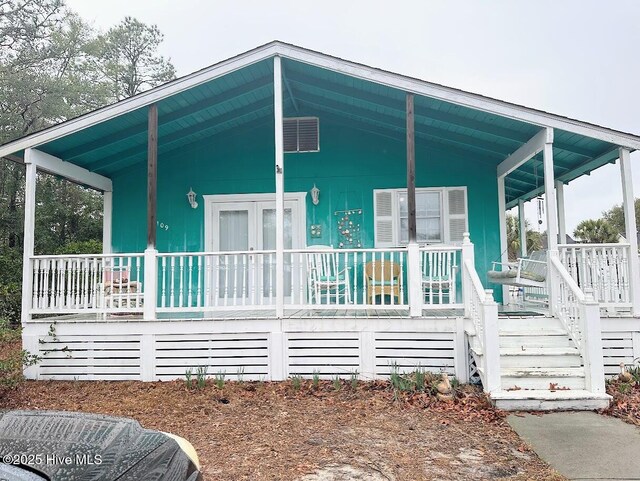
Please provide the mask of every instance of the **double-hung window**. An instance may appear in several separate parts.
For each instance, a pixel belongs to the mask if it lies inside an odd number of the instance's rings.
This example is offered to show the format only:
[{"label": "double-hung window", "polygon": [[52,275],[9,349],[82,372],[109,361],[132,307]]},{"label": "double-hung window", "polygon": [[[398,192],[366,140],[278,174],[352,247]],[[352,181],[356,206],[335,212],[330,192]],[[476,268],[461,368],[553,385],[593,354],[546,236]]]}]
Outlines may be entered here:
[{"label": "double-hung window", "polygon": [[[449,243],[453,244],[462,242],[463,234],[468,230],[466,188],[462,187],[450,188],[416,188],[416,230],[417,242],[423,244]],[[403,245],[408,244],[408,205],[406,189],[381,189],[374,191],[374,217],[375,243],[376,247],[385,247]]]}]

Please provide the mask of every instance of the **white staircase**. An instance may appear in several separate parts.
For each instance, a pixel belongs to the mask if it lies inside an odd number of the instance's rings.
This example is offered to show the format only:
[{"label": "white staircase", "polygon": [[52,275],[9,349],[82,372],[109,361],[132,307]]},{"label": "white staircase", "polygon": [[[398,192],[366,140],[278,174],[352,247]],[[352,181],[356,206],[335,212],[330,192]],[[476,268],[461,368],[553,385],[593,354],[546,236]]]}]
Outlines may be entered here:
[{"label": "white staircase", "polygon": [[[500,362],[500,390],[492,392],[490,396],[496,407],[506,410],[590,410],[603,408],[608,405],[610,397],[605,394],[592,393],[586,390],[585,371],[580,353],[559,319],[550,317],[500,317],[498,323]],[[482,356],[474,337],[470,335],[470,345],[473,356]]]}]

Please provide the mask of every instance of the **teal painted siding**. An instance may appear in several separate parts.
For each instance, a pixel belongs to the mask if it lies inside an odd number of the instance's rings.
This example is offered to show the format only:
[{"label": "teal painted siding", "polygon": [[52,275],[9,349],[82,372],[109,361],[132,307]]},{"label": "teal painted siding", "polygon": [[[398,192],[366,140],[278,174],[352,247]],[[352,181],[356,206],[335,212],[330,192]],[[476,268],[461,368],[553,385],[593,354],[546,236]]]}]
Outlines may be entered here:
[{"label": "teal painted siding", "polygon": [[[158,223],[157,246],[159,251],[204,251],[204,221],[203,194],[264,193],[274,192],[274,154],[272,124],[261,128],[237,132],[232,135],[220,135],[159,159],[158,177]],[[364,247],[374,247],[373,215],[373,188],[401,188],[406,186],[405,143],[358,130],[334,126],[323,121],[320,117],[320,152],[285,155],[285,190],[289,192],[308,192],[315,182],[321,192],[319,205],[315,207],[307,196],[307,244],[338,244],[335,210],[363,208],[362,242]],[[498,209],[495,167],[466,159],[430,152],[428,146],[418,144],[416,151],[417,187],[467,186],[469,223],[471,238],[476,247],[477,269],[482,277],[488,271],[492,262],[500,257],[498,226]],[[116,252],[142,252],[146,246],[146,167],[140,166],[114,177],[113,247]],[[191,186],[198,195],[199,209],[190,209],[186,195]],[[308,226],[312,223],[322,224],[323,237],[311,239]]]}]

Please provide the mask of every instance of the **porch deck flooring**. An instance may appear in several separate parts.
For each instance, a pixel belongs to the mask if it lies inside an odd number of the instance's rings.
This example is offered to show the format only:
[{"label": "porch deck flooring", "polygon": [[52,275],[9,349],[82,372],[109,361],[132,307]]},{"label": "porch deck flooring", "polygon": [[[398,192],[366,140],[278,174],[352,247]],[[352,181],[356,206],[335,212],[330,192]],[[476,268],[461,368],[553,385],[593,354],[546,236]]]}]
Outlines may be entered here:
[{"label": "porch deck flooring", "polygon": [[[307,309],[285,310],[284,319],[341,319],[364,318],[369,319],[392,318],[409,318],[409,308],[378,308],[357,310],[343,309]],[[184,320],[253,320],[276,319],[275,309],[259,309],[257,310],[241,310],[223,311],[158,313],[157,317],[159,321]],[[117,314],[78,313],[64,315],[41,317],[31,322],[50,322],[54,320],[64,322],[110,321],[117,322],[141,321],[143,318],[142,314],[129,313]],[[425,309],[422,313],[422,318],[441,318],[446,319],[462,317],[464,313],[463,309]]]}]

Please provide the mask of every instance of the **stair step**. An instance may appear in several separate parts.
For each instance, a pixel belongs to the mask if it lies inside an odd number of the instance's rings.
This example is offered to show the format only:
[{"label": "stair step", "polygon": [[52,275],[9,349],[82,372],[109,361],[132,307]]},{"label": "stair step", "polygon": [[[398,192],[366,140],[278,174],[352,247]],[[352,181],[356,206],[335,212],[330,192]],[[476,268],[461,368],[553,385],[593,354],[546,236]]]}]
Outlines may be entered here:
[{"label": "stair step", "polygon": [[568,335],[566,330],[561,326],[554,328],[547,328],[543,329],[539,328],[515,329],[499,327],[499,336],[525,337],[541,337],[564,336]]},{"label": "stair step", "polygon": [[521,348],[500,348],[500,364],[501,368],[507,368],[523,370],[558,368],[569,368],[573,367],[580,368],[582,365],[582,359],[577,349],[573,348],[568,348],[547,347],[521,350]]},{"label": "stair step", "polygon": [[518,348],[555,347],[560,348],[573,347],[574,344],[566,333],[563,333],[555,335],[534,335],[530,336],[512,335],[507,336],[500,334],[499,343],[501,348]]},{"label": "stair step", "polygon": [[521,331],[526,330],[535,330],[562,329],[562,324],[559,319],[548,317],[537,317],[535,318],[500,318],[498,321],[499,330]]},{"label": "stair step", "polygon": [[585,378],[583,367],[543,367],[536,368],[508,367],[501,368],[501,384],[503,389],[510,389],[516,387],[523,389],[538,389],[547,390],[553,384],[560,388],[581,389],[585,389]]},{"label": "stair step", "polygon": [[491,393],[490,398],[497,408],[508,411],[525,410],[545,411],[552,410],[590,410],[603,409],[607,407],[611,400],[611,396],[604,394],[596,394],[582,389],[553,391],[547,390],[529,390],[524,389],[513,391],[502,391]]}]

